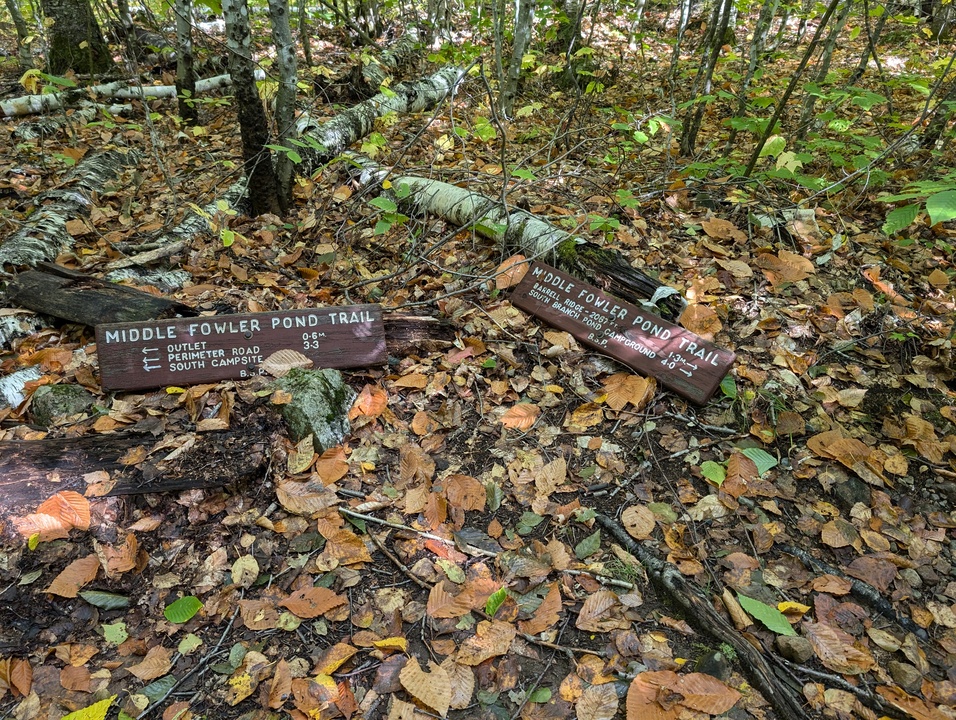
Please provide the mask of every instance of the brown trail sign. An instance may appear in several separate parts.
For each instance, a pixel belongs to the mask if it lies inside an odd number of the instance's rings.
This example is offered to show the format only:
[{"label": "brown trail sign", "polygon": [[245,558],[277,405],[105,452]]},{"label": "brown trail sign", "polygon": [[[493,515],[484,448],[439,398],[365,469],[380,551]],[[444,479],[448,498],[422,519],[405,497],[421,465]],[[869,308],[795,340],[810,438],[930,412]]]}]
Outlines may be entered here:
[{"label": "brown trail sign", "polygon": [[365,366],[383,363],[387,357],[381,305],[364,305],[318,308],[266,313],[240,314],[125,323],[100,324],[95,327],[102,386],[109,390],[128,390],[250,377],[260,373],[259,364],[274,352],[285,349],[294,350],[313,360],[316,367],[341,368]]},{"label": "brown trail sign", "polygon": [[718,347],[698,336],[636,306],[608,295],[597,288],[543,263],[535,262],[511,296],[512,304],[539,317],[554,326],[567,331],[581,342],[601,351],[643,374],[655,377],[666,387],[697,404],[704,404],[709,400],[732,365],[736,354]]}]

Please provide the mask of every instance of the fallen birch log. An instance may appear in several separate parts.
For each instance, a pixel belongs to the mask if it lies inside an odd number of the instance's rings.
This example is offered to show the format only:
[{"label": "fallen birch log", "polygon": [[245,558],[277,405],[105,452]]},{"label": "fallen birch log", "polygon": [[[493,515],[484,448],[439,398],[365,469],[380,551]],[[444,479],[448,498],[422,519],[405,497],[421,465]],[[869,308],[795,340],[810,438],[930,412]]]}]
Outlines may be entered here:
[{"label": "fallen birch log", "polygon": [[[400,84],[387,93],[381,93],[344,111],[327,121],[318,121],[306,115],[301,116],[297,122],[297,132],[304,138],[290,141],[303,160],[293,168],[300,174],[310,175],[371,132],[375,119],[389,112],[419,112],[433,108],[449,94],[462,75],[460,68],[449,67],[441,70],[426,78],[413,82]],[[196,235],[212,229],[211,217],[215,215],[222,200],[230,207],[238,210],[238,204],[245,195],[245,181],[233,184],[222,198],[204,208],[202,212],[191,213],[177,228],[158,239],[156,248],[138,255],[111,262],[107,267],[112,270],[148,264],[178,252]]]},{"label": "fallen birch log", "polygon": [[[177,97],[176,85],[135,85],[125,79],[109,83],[72,89],[56,93],[23,96],[0,102],[0,116],[8,118],[48,112],[73,105],[92,98],[133,99],[173,98]],[[231,76],[227,74],[196,81],[196,93],[204,93],[231,85]]]},{"label": "fallen birch log", "polygon": [[448,183],[415,176],[390,176],[388,170],[365,157],[350,153],[346,156],[364,170],[361,182],[380,184],[387,177],[393,188],[408,188],[400,194],[390,193],[391,199],[407,212],[437,216],[453,225],[468,228],[506,248],[521,252],[530,258],[539,258],[582,278],[586,278],[624,299],[639,304],[647,304],[647,299],[668,319],[678,318],[686,305],[677,290],[666,286],[631,265],[619,252],[598,246],[583,238],[574,235],[521,209],[505,206],[499,201]]},{"label": "fallen birch log", "polygon": [[301,116],[297,123],[297,131],[304,138],[290,141],[303,160],[295,168],[300,174],[309,175],[343,152],[351,145],[370,133],[376,119],[388,113],[412,113],[425,111],[438,105],[453,89],[463,74],[461,69],[454,67],[446,67],[426,78],[413,82],[398,84],[387,92],[378,93],[367,100],[357,104],[326,121],[318,121],[306,115]]},{"label": "fallen birch log", "polygon": [[0,245],[0,268],[5,264],[32,266],[40,262],[54,260],[61,251],[72,247],[73,239],[66,229],[68,220],[89,216],[92,204],[91,197],[92,192],[99,191],[125,167],[135,165],[142,156],[137,150],[108,150],[84,158],[74,169],[66,181],[67,187],[59,188],[41,193],[35,200],[37,208],[22,225]]},{"label": "fallen birch log", "polygon": [[116,104],[108,106],[95,103],[82,103],[73,113],[44,117],[33,121],[20,123],[13,131],[13,136],[21,140],[29,140],[54,136],[60,134],[65,127],[83,126],[92,121],[102,112],[108,117],[129,113],[132,109],[132,105],[124,104]]}]

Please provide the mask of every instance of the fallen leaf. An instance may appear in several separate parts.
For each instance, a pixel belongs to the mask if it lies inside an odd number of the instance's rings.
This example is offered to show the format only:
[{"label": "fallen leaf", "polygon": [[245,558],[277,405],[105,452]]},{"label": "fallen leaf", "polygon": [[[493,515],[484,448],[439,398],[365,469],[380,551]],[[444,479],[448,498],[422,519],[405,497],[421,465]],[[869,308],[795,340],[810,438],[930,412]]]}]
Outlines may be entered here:
[{"label": "fallen leaf", "polygon": [[402,685],[408,693],[443,717],[447,716],[452,697],[451,681],[446,671],[440,666],[430,661],[428,672],[422,669],[417,660],[413,655],[398,674]]},{"label": "fallen leaf", "polygon": [[307,587],[293,593],[279,604],[300,618],[314,618],[324,614],[335,608],[347,603],[347,598],[323,587]]},{"label": "fallen leaf", "polygon": [[100,568],[100,562],[95,553],[73,561],[62,571],[58,575],[44,591],[57,595],[70,598],[76,597],[80,589],[95,578]]},{"label": "fallen leaf", "polygon": [[160,677],[168,673],[172,666],[171,657],[171,650],[167,649],[160,645],[156,645],[149,649],[144,659],[139,663],[129,668],[128,671],[142,681],[149,681]]},{"label": "fallen leaf", "polygon": [[534,404],[528,403],[520,403],[509,408],[501,418],[501,422],[503,426],[510,429],[525,430],[530,429],[534,424],[540,412],[540,407]]},{"label": "fallen leaf", "polygon": [[503,290],[519,284],[524,277],[528,270],[529,265],[525,256],[520,254],[516,254],[506,259],[498,266],[494,272],[496,289]]}]

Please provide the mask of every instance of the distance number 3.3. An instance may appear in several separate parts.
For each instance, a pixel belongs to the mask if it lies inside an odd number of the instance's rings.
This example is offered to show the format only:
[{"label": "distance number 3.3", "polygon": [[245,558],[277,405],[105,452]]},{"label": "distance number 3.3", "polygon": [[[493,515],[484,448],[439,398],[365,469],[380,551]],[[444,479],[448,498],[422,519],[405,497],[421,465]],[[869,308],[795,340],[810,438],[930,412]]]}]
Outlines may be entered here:
[{"label": "distance number 3.3", "polygon": [[303,350],[319,350],[321,346],[321,342],[327,335],[323,332],[308,332],[302,334],[302,344]]}]

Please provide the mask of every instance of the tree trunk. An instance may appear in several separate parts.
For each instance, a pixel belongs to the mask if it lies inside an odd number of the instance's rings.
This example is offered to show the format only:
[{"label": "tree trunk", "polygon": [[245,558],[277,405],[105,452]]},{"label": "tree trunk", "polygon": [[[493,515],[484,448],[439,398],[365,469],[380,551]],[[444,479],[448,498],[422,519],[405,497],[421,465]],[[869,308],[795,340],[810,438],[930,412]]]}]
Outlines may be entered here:
[{"label": "tree trunk", "polygon": [[517,0],[511,57],[505,76],[499,79],[501,83],[500,102],[500,110],[505,117],[512,117],[519,76],[521,71],[523,59],[531,40],[531,34],[534,21],[534,0]]},{"label": "tree trunk", "polygon": [[[626,300],[641,304],[648,298],[657,305],[661,315],[669,319],[677,318],[686,305],[675,289],[667,287],[634,267],[618,252],[597,246],[583,238],[571,234],[525,211],[504,206],[499,201],[448,183],[414,176],[388,176],[391,187],[402,189],[390,196],[405,212],[436,215],[454,226],[466,227],[510,250],[519,251],[528,257],[542,259],[582,278],[586,278]],[[381,183],[389,173],[382,167],[364,157],[350,154],[350,158],[364,169],[363,178],[365,182]]]},{"label": "tree trunk", "polygon": [[[277,67],[279,75],[279,83],[275,106],[275,121],[277,129],[278,143],[284,145],[295,133],[295,102],[297,91],[297,73],[295,47],[290,29],[288,0],[269,0],[270,17],[277,54]],[[276,170],[279,202],[283,212],[287,212],[292,202],[292,180],[293,172],[292,161],[287,153],[278,153],[276,160]]]},{"label": "tree trunk", "polygon": [[195,101],[196,85],[192,37],[192,0],[175,0],[177,65],[176,86],[179,113],[186,125],[191,127],[198,124],[198,108]]},{"label": "tree trunk", "polygon": [[680,142],[682,155],[689,157],[693,155],[697,137],[707,103],[701,97],[710,94],[712,79],[729,24],[732,8],[734,4],[733,0],[722,0],[715,3],[712,20],[707,37],[709,47],[705,47],[706,57],[699,67],[692,91],[692,97],[697,101],[688,110],[684,120]]},{"label": "tree trunk", "polygon": [[245,172],[249,185],[249,193],[253,215],[257,216],[266,213],[281,214],[277,181],[270,153],[265,147],[269,141],[267,120],[255,81],[251,45],[247,0],[225,0],[222,5],[226,26],[226,44],[229,55],[229,67],[235,90],[235,99],[240,127]]},{"label": "tree trunk", "polygon": [[32,52],[32,47],[30,39],[31,34],[21,11],[17,0],[5,0],[6,6],[10,14],[16,29],[18,54],[19,64],[22,71],[28,70],[34,67]]},{"label": "tree trunk", "polygon": [[[846,0],[842,5],[836,19],[831,28],[824,46],[816,71],[813,82],[818,83],[825,82],[832,60],[838,37],[842,31],[854,3]],[[809,130],[814,123],[814,109],[818,98],[818,94],[808,93],[804,99],[796,138],[802,142],[806,137]]]},{"label": "tree trunk", "polygon": [[49,31],[48,69],[52,74],[63,75],[67,70],[94,75],[108,73],[113,67],[113,61],[108,47],[90,4],[89,0],[40,0],[44,15],[53,22]]},{"label": "tree trunk", "polygon": [[305,63],[308,69],[313,65],[309,35],[306,0],[298,0],[298,30],[299,36],[302,46]]}]

